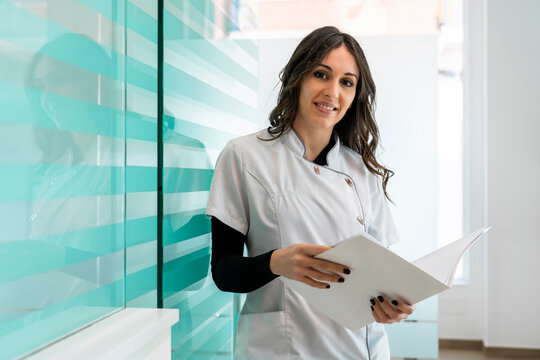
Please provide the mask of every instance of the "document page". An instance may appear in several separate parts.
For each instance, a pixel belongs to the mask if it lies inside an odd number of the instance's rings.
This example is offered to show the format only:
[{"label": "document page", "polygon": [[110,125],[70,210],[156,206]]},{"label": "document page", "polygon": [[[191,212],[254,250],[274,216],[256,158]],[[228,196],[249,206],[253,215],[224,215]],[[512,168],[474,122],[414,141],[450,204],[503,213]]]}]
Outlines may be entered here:
[{"label": "document page", "polygon": [[391,299],[398,299],[407,303],[414,304],[431,296],[450,288],[455,267],[466,249],[488,229],[481,229],[445,247],[417,260],[418,264],[410,263],[382,245],[367,233],[362,233],[339,243],[332,249],[321,254],[316,257],[349,266],[351,270],[344,283],[332,283],[330,289],[317,289],[300,282],[281,277],[285,284],[305,297],[307,301],[319,310],[337,322],[350,329],[357,329],[373,322],[369,300],[374,297],[382,294]]},{"label": "document page", "polygon": [[482,235],[490,229],[489,227],[476,230],[468,235],[414,261],[413,264],[415,265],[441,282],[449,286],[453,283],[455,272],[460,260],[468,248]]}]

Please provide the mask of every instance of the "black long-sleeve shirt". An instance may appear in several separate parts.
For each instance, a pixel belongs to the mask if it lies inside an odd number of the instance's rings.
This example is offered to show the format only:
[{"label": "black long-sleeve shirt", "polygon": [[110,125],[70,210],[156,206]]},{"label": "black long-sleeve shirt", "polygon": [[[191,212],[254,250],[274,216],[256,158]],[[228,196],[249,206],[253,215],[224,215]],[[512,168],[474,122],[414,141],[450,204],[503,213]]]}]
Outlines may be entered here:
[{"label": "black long-sleeve shirt", "polygon": [[[241,293],[245,293],[253,291],[265,285],[276,278],[278,275],[273,274],[270,269],[270,259],[272,254],[275,249],[263,254],[253,257],[243,257],[243,251],[247,236],[220,221],[219,219],[213,217],[211,221],[212,239],[212,246],[211,269],[214,281],[219,289],[223,291]],[[335,143],[332,136],[330,141],[313,162],[317,164],[323,166],[327,165],[327,155]]]}]

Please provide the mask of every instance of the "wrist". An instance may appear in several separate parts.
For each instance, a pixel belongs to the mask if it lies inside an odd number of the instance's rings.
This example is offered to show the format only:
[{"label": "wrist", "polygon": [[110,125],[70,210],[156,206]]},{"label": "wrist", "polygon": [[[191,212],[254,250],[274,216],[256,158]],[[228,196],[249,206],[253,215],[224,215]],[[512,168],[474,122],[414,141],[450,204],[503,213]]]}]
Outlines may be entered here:
[{"label": "wrist", "polygon": [[277,269],[277,266],[279,255],[280,250],[278,249],[277,249],[273,251],[270,258],[269,266],[270,270],[274,275],[278,276],[280,275]]}]

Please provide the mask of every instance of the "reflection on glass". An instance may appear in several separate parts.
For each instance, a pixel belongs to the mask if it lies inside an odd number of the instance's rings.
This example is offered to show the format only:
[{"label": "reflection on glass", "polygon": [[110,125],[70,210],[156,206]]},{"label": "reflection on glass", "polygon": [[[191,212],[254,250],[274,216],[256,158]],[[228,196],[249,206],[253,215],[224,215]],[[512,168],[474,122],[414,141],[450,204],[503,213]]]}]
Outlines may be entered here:
[{"label": "reflection on glass", "polygon": [[164,93],[163,214],[163,307],[180,309],[180,322],[173,327],[172,340],[173,358],[232,358],[234,325],[233,294],[218,291],[209,273],[210,247],[210,223],[205,211],[215,160],[229,139],[257,130],[258,51],[257,44],[250,40],[232,40],[231,36],[252,24],[253,18],[245,15],[254,13],[254,3],[249,1],[219,1],[167,0],[164,4]]},{"label": "reflection on glass", "polygon": [[[123,64],[112,60],[113,50],[105,48],[86,35],[57,31],[67,19],[63,10],[44,0],[18,7],[5,3],[1,3],[0,22],[5,30],[0,34],[0,56],[4,71],[0,75],[0,91],[3,113],[0,119],[1,147],[0,214],[2,230],[0,241],[0,358],[16,357],[34,350],[123,306],[124,252],[123,246],[124,192],[124,129],[122,104]],[[121,8],[120,4],[114,3],[111,8]],[[69,16],[82,16],[86,14],[73,13]],[[53,23],[50,18],[62,24]]]}]

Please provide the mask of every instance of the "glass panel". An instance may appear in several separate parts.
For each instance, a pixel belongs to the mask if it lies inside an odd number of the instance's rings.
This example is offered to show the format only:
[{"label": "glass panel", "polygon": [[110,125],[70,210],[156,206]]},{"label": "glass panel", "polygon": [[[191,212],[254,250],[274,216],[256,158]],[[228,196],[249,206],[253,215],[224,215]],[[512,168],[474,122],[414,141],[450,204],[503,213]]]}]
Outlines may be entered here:
[{"label": "glass panel", "polygon": [[2,232],[0,240],[0,359],[21,356],[124,306],[124,132],[124,40],[123,19],[125,11],[123,1],[109,1],[101,9],[89,7],[74,1],[10,0],[0,2],[0,82],[0,217]]},{"label": "glass panel", "polygon": [[253,22],[244,15],[246,9],[252,14],[255,6],[231,0],[200,1],[196,0],[164,0],[164,80],[163,223],[163,307],[180,309],[180,322],[173,327],[172,349],[174,358],[232,358],[234,318],[233,294],[220,292],[215,286],[209,273],[210,247],[210,221],[205,215],[205,208],[216,158],[229,139],[257,130],[258,47],[256,42],[249,40],[232,40],[233,36],[244,29],[250,28]]},{"label": "glass panel", "polygon": [[126,173],[126,210],[127,214],[126,225],[126,306],[131,307],[157,307],[157,270],[157,155],[157,37],[157,1],[127,0],[126,35],[127,40],[126,69],[127,92],[126,105],[126,136],[127,140]]}]

